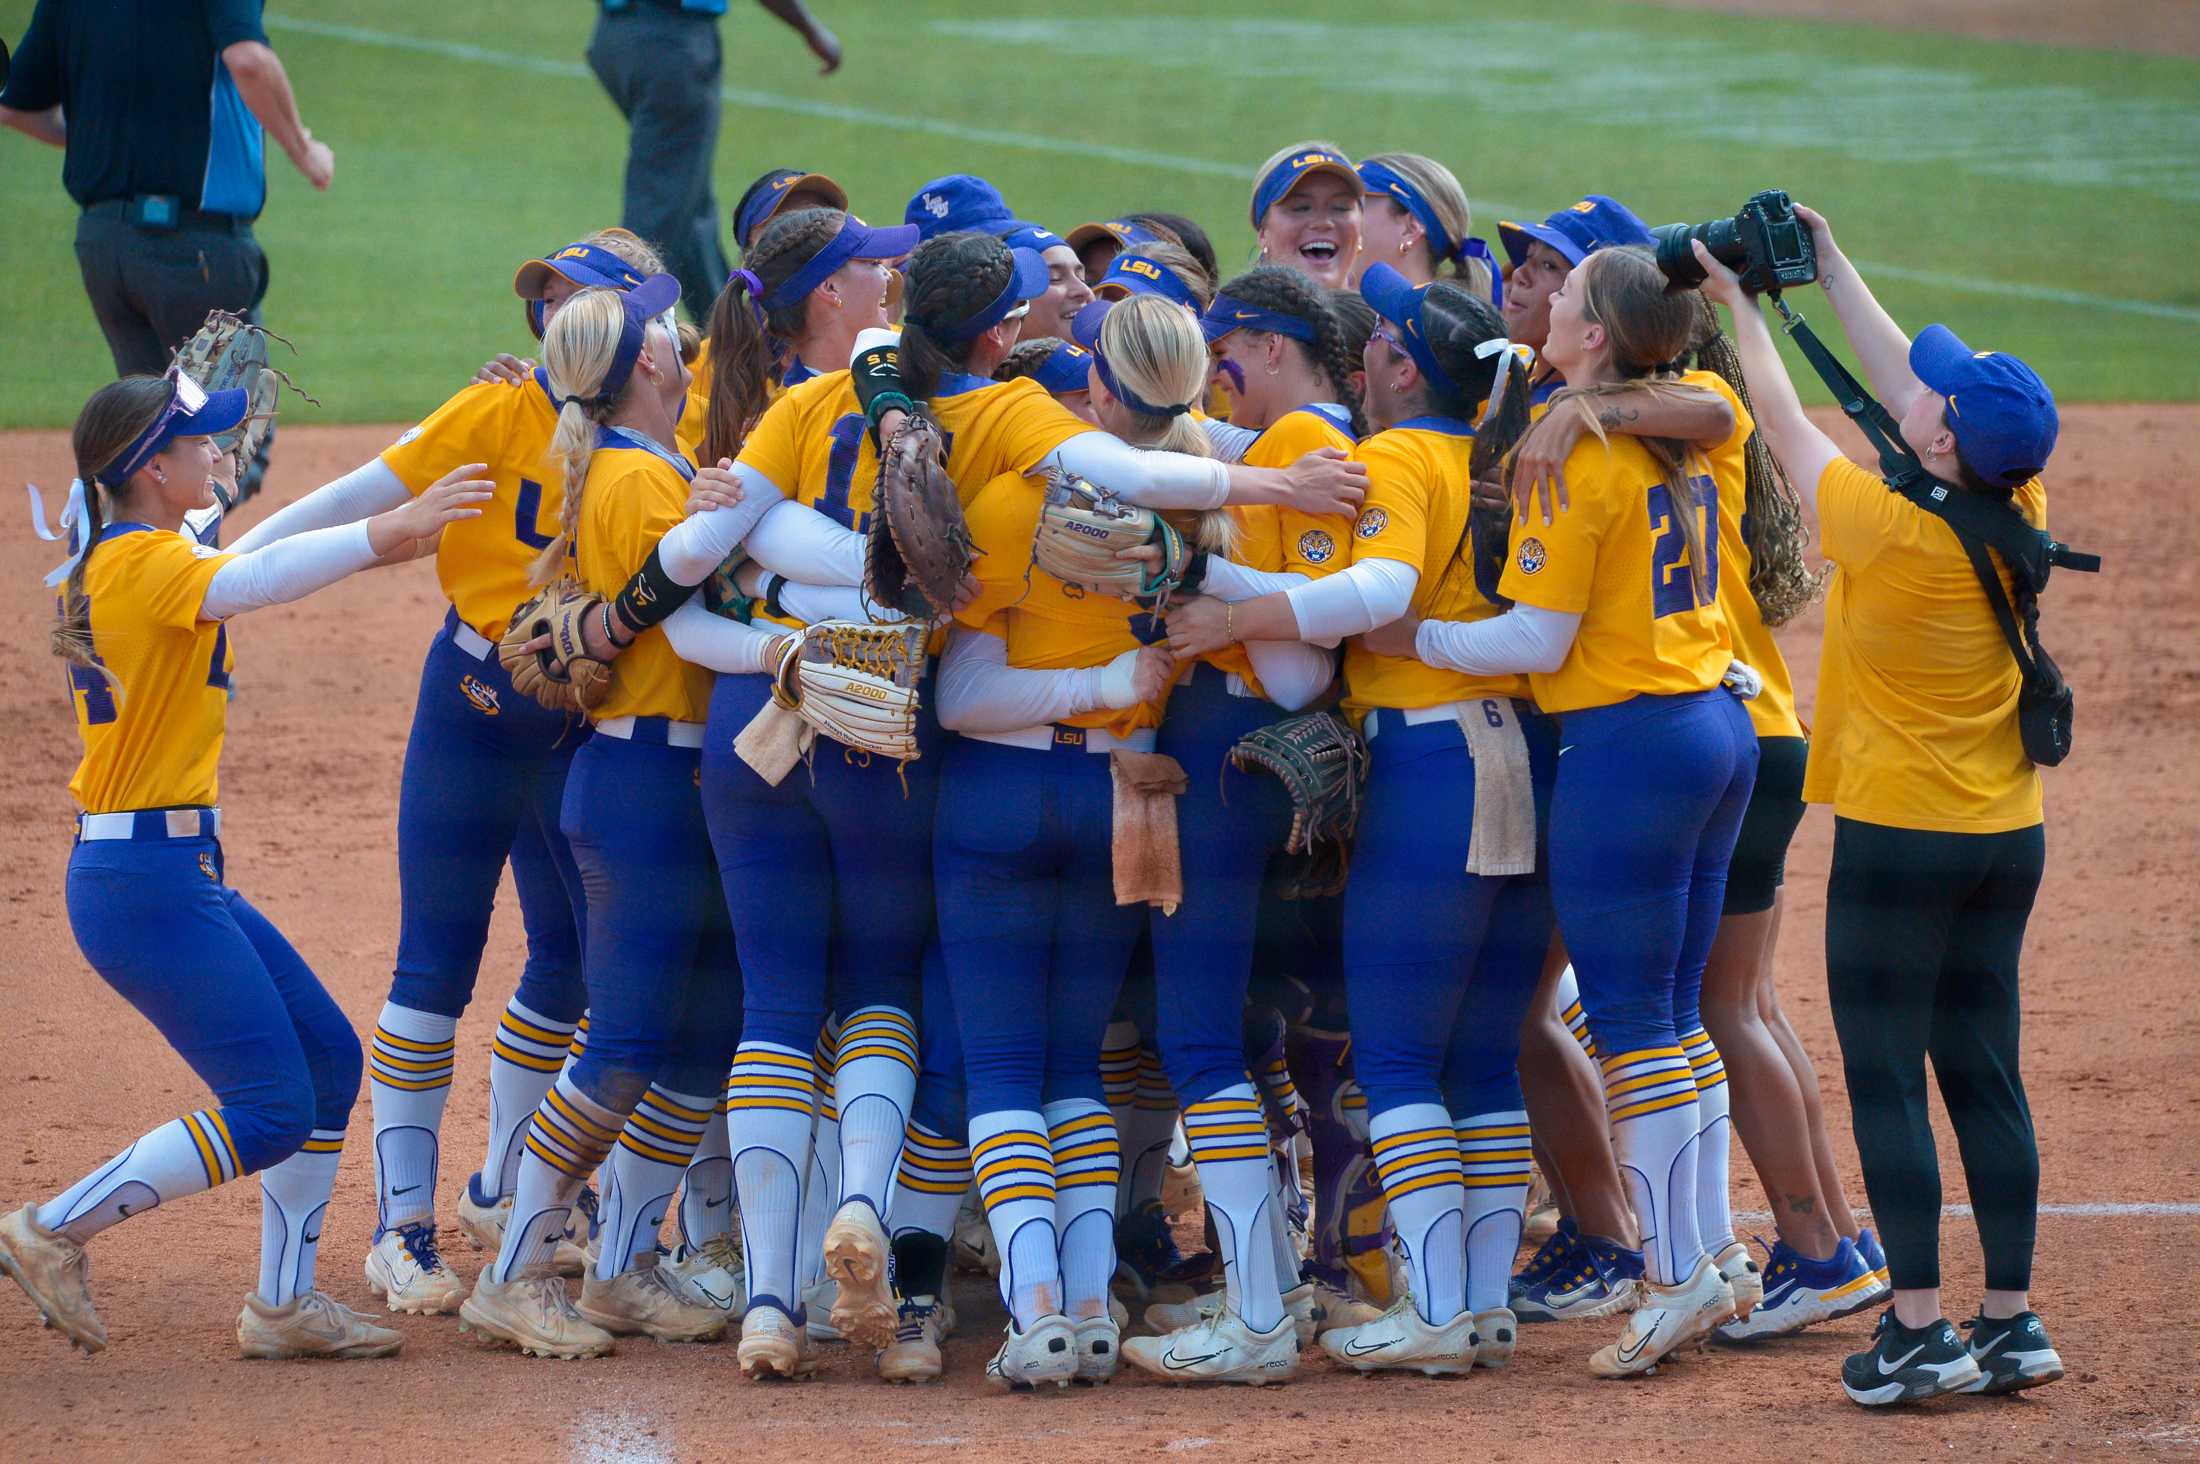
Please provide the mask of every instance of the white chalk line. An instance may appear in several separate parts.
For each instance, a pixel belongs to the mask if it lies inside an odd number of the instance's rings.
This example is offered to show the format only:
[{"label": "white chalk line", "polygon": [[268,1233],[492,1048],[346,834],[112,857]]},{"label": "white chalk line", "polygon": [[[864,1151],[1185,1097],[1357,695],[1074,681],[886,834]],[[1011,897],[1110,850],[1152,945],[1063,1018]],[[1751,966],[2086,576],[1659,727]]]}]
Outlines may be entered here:
[{"label": "white chalk line", "polygon": [[[2040,1217],[2091,1219],[2138,1217],[2200,1217],[2200,1203],[2168,1202],[2091,1202],[2087,1203],[2042,1203],[2036,1209]],[[1769,1224],[1773,1217],[1768,1210],[1737,1210],[1731,1215],[1734,1221],[1746,1224]],[[1942,1217],[1970,1218],[1975,1212],[1970,1204],[1953,1204],[1942,1206]]]},{"label": "white chalk line", "polygon": [[[1093,159],[1127,166],[1243,181],[1249,178],[1250,164],[1132,148],[1033,132],[975,126],[937,118],[901,114],[727,85],[720,90],[724,101],[749,108],[933,135],[990,146]],[[524,55],[465,43],[382,31],[373,28],[270,14],[264,22],[271,29],[566,79],[593,79],[585,64]],[[1866,261],[1858,265],[1873,274],[1940,289],[2200,325],[2200,308],[2106,296],[2018,282],[1994,281]],[[1477,201],[1478,209],[1500,216],[1534,214],[1537,208],[1486,199]]]}]

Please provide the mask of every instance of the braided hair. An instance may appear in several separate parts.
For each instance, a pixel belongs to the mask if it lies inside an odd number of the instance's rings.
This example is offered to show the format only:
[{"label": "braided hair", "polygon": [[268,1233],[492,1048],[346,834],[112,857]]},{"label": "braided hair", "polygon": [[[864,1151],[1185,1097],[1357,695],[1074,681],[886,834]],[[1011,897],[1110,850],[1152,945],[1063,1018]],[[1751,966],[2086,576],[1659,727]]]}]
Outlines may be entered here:
[{"label": "braided hair", "polygon": [[[1459,486],[1471,494],[1471,482],[1493,477],[1530,426],[1531,394],[1527,369],[1519,353],[1510,349],[1478,355],[1476,349],[1507,337],[1500,313],[1467,282],[1454,278],[1431,283],[1422,300],[1421,321],[1427,345],[1452,386],[1449,390],[1423,376],[1421,411],[1472,423],[1481,416],[1469,462],[1469,483]],[[1447,577],[1453,565],[1467,563],[1485,598],[1499,604],[1495,591],[1507,548],[1508,514],[1504,507],[1471,505],[1462,532],[1444,571]]]},{"label": "braided hair", "polygon": [[[734,456],[769,404],[771,385],[780,372],[782,356],[805,326],[808,297],[768,308],[751,295],[747,281],[737,271],[717,296],[708,319],[711,377],[705,428],[698,455],[708,464]],[[761,282],[764,296],[781,287],[838,235],[847,216],[839,210],[816,208],[784,213],[770,220],[744,255],[744,268]]]},{"label": "braided hair", "polygon": [[1284,339],[1328,380],[1337,402],[1348,408],[1355,437],[1366,434],[1360,390],[1352,378],[1361,368],[1359,349],[1353,344],[1336,307],[1338,295],[1324,290],[1298,271],[1283,266],[1263,264],[1225,283],[1220,292],[1251,307],[1306,322],[1314,328],[1315,339],[1309,343],[1289,336]]},{"label": "braided hair", "polygon": [[918,247],[908,264],[899,364],[905,391],[919,402],[934,395],[944,374],[967,367],[975,339],[947,340],[934,333],[969,320],[1007,289],[1015,267],[1007,245],[988,233],[954,232],[935,236]]},{"label": "braided hair", "polygon": [[994,370],[991,377],[996,381],[1007,382],[1034,376],[1064,343],[1059,338],[1050,336],[1020,340]]},{"label": "braided hair", "polygon": [[77,478],[84,484],[82,517],[74,527],[84,546],[62,586],[58,619],[49,637],[50,652],[70,664],[97,670],[120,692],[120,683],[97,659],[93,648],[89,599],[83,588],[89,560],[108,521],[108,491],[96,478],[153,423],[172,401],[177,385],[171,377],[139,375],[122,378],[97,390],[81,409],[71,432]]},{"label": "braided hair", "polygon": [[548,453],[561,467],[563,499],[559,531],[530,567],[530,584],[540,587],[558,576],[576,539],[583,495],[601,425],[609,422],[641,376],[636,372],[612,400],[603,399],[603,384],[613,367],[625,325],[625,304],[617,291],[590,287],[571,296],[553,319],[544,339],[543,366],[551,391],[561,403]]}]

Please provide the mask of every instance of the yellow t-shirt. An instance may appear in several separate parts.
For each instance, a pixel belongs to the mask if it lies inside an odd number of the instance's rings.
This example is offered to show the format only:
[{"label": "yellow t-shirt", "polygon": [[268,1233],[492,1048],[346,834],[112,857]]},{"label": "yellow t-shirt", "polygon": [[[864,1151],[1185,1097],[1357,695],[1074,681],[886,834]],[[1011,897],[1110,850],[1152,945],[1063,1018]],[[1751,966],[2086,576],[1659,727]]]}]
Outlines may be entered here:
[{"label": "yellow t-shirt", "polygon": [[[2041,778],[2022,748],[2016,713],[2021,676],[1968,558],[1949,525],[1895,493],[1874,473],[1837,457],[1820,477],[1817,507],[1823,553],[1835,566],[1826,612],[1815,725],[1804,790],[1805,801],[1832,804],[1838,816],[1896,828],[1982,834],[2028,828],[2044,818]],[[2015,491],[2015,505],[2035,526],[2046,527],[2046,494],[2036,478]]]},{"label": "yellow t-shirt", "polygon": [[1521,604],[1583,615],[1573,645],[1558,672],[1532,675],[1533,696],[1540,709],[1553,714],[1615,704],[1640,694],[1677,695],[1717,686],[1733,658],[1731,636],[1716,598],[1720,580],[1717,484],[1701,471],[1691,476],[1699,496],[1698,524],[1706,549],[1709,598],[1699,604],[1686,538],[1662,475],[1645,449],[1636,439],[1614,434],[1608,445],[1585,435],[1563,465],[1572,505],[1548,524],[1515,521],[1499,593]]},{"label": "yellow t-shirt", "polygon": [[83,586],[89,599],[93,655],[120,684],[120,690],[96,669],[69,665],[66,680],[85,753],[68,786],[81,806],[94,813],[215,803],[233,660],[226,623],[198,619],[207,587],[222,564],[234,557],[200,545],[186,535],[123,522],[107,527],[87,560]]},{"label": "yellow t-shirt", "polygon": [[[615,596],[648,557],[660,538],[683,518],[689,482],[677,467],[645,449],[616,445],[608,438],[593,454],[584,486],[574,559],[575,571],[584,585],[608,597]],[[714,680],[712,672],[681,660],[658,625],[647,631],[613,663],[612,687],[604,702],[589,714],[596,722],[624,716],[657,717],[696,723],[705,722]]]},{"label": "yellow t-shirt", "polygon": [[557,417],[541,372],[519,387],[497,382],[470,384],[381,454],[381,459],[416,496],[462,463],[483,462],[497,486],[478,517],[454,522],[444,529],[436,557],[438,581],[461,619],[492,642],[501,635],[514,608],[535,593],[528,583],[529,568],[557,534],[562,510],[562,472],[547,456]]},{"label": "yellow t-shirt", "polygon": [[700,462],[700,450],[708,418],[709,399],[713,377],[709,339],[706,333],[699,346],[696,358],[690,363],[691,381],[675,431],[675,446],[680,453],[691,461]]},{"label": "yellow t-shirt", "polygon": [[[1342,516],[1313,516],[1277,505],[1234,506],[1228,510],[1237,526],[1238,541],[1229,558],[1247,567],[1267,572],[1297,572],[1316,579],[1343,567],[1343,548],[1350,538],[1351,520]],[[1329,418],[1310,408],[1295,409],[1270,424],[1248,447],[1243,462],[1254,467],[1286,468],[1311,451],[1329,447],[1350,454],[1355,441]],[[1265,696],[1243,644],[1233,644],[1198,658],[1241,677],[1255,691]],[[1178,678],[1188,673],[1190,662],[1180,663]]]},{"label": "yellow t-shirt", "polygon": [[1754,668],[1764,680],[1761,693],[1745,702],[1756,736],[1798,738],[1806,735],[1796,710],[1792,678],[1782,653],[1748,588],[1754,564],[1743,531],[1747,508],[1746,445],[1755,428],[1753,419],[1729,384],[1715,372],[1693,370],[1680,378],[1683,383],[1719,393],[1735,412],[1735,428],[1728,438],[1705,452],[1719,490],[1719,563],[1718,600],[1732,636],[1734,657]]},{"label": "yellow t-shirt", "polygon": [[[1351,562],[1380,558],[1408,564],[1420,575],[1408,611],[1423,619],[1474,622],[1502,612],[1478,583],[1467,533],[1470,461],[1475,438],[1466,424],[1423,417],[1370,436],[1359,443],[1354,456],[1368,466],[1371,486],[1350,535]],[[1345,706],[1356,722],[1369,708],[1421,708],[1465,699],[1528,696],[1528,677],[1516,675],[1479,676],[1433,667],[1416,658],[1375,655],[1354,639],[1348,641],[1344,660]]]}]

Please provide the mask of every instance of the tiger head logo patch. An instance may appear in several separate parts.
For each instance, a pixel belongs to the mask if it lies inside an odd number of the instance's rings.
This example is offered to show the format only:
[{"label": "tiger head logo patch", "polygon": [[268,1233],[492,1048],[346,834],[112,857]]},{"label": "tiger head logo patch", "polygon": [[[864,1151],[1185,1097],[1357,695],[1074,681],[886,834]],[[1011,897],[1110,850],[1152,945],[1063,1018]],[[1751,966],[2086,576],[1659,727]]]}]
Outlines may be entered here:
[{"label": "tiger head logo patch", "polygon": [[201,873],[211,881],[219,882],[219,877],[215,864],[212,851],[200,851],[198,858],[198,864]]},{"label": "tiger head logo patch", "polygon": [[1388,523],[1387,511],[1378,506],[1367,508],[1356,521],[1354,531],[1357,536],[1363,539],[1371,539],[1384,531]]},{"label": "tiger head logo patch", "polygon": [[500,711],[500,703],[496,690],[471,674],[462,675],[459,688],[468,701],[486,716],[497,716]]},{"label": "tiger head logo patch", "polygon": [[1302,533],[1297,543],[1297,552],[1304,561],[1317,565],[1326,563],[1334,556],[1335,550],[1334,540],[1329,532],[1319,529],[1310,529]]},{"label": "tiger head logo patch", "polygon": [[1531,537],[1522,541],[1518,549],[1516,558],[1519,569],[1525,575],[1532,575],[1540,571],[1547,562],[1547,551],[1540,539]]}]

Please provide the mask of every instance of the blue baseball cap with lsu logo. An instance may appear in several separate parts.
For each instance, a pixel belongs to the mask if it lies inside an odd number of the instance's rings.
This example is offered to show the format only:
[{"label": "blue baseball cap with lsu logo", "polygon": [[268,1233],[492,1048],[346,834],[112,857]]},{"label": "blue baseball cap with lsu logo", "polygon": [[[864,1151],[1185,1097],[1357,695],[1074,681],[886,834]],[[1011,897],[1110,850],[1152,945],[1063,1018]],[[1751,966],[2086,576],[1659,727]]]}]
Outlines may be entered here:
[{"label": "blue baseball cap with lsu logo", "polygon": [[905,208],[905,223],[917,226],[924,240],[948,232],[973,231],[999,233],[1025,225],[1017,220],[994,185],[976,175],[960,174],[939,177],[921,186]]},{"label": "blue baseball cap with lsu logo", "polygon": [[516,294],[523,300],[529,329],[537,339],[543,338],[542,304],[545,288],[553,275],[564,279],[579,288],[600,287],[628,291],[643,283],[643,274],[612,251],[586,242],[575,242],[549,255],[528,261],[518,268],[512,284]]},{"label": "blue baseball cap with lsu logo", "polygon": [[1070,247],[1082,254],[1088,246],[1104,239],[1112,240],[1118,250],[1132,248],[1156,241],[1159,237],[1154,231],[1128,217],[1085,223],[1072,230],[1065,238]]},{"label": "blue baseball cap with lsu logo", "polygon": [[1398,339],[1423,376],[1444,391],[1456,392],[1458,387],[1434,355],[1422,323],[1422,308],[1430,286],[1416,286],[1390,265],[1378,262],[1369,265],[1361,277],[1360,293],[1382,319],[1398,329]]},{"label": "blue baseball cap with lsu logo", "polygon": [[827,175],[787,168],[772,168],[759,177],[740,198],[734,213],[735,245],[745,250],[758,231],[784,208],[791,198],[800,193],[813,193],[825,199],[828,206],[846,211],[849,201],[845,188]]},{"label": "blue baseball cap with lsu logo", "polygon": [[1134,251],[1128,250],[1118,254],[1093,288],[1095,295],[1105,299],[1121,299],[1136,294],[1158,294],[1196,313],[1201,309],[1201,303],[1192,286],[1171,269]]},{"label": "blue baseball cap with lsu logo", "polygon": [[1292,152],[1257,180],[1250,210],[1252,223],[1256,231],[1269,208],[1285,197],[1305,178],[1326,172],[1349,184],[1355,195],[1364,197],[1365,184],[1351,160],[1334,148],[1313,146]]},{"label": "blue baseball cap with lsu logo", "polygon": [[1525,261],[1531,242],[1543,242],[1573,265],[1579,265],[1586,256],[1600,248],[1631,245],[1652,246],[1655,241],[1647,226],[1628,207],[1605,195],[1589,195],[1574,205],[1552,214],[1541,225],[1499,221],[1498,230],[1506,253],[1515,268]]},{"label": "blue baseball cap with lsu logo", "polygon": [[2059,437],[2059,413],[2049,388],[2032,368],[2015,356],[1989,351],[1973,351],[1944,324],[1931,324],[1918,334],[1909,350],[1909,366],[1925,387],[1947,399],[1945,418],[1964,462],[1988,483],[2013,489],[2042,473]]},{"label": "blue baseball cap with lsu logo", "polygon": [[1050,394],[1058,395],[1089,390],[1089,377],[1093,356],[1090,349],[1072,342],[1058,342],[1055,348],[1031,376]]}]

